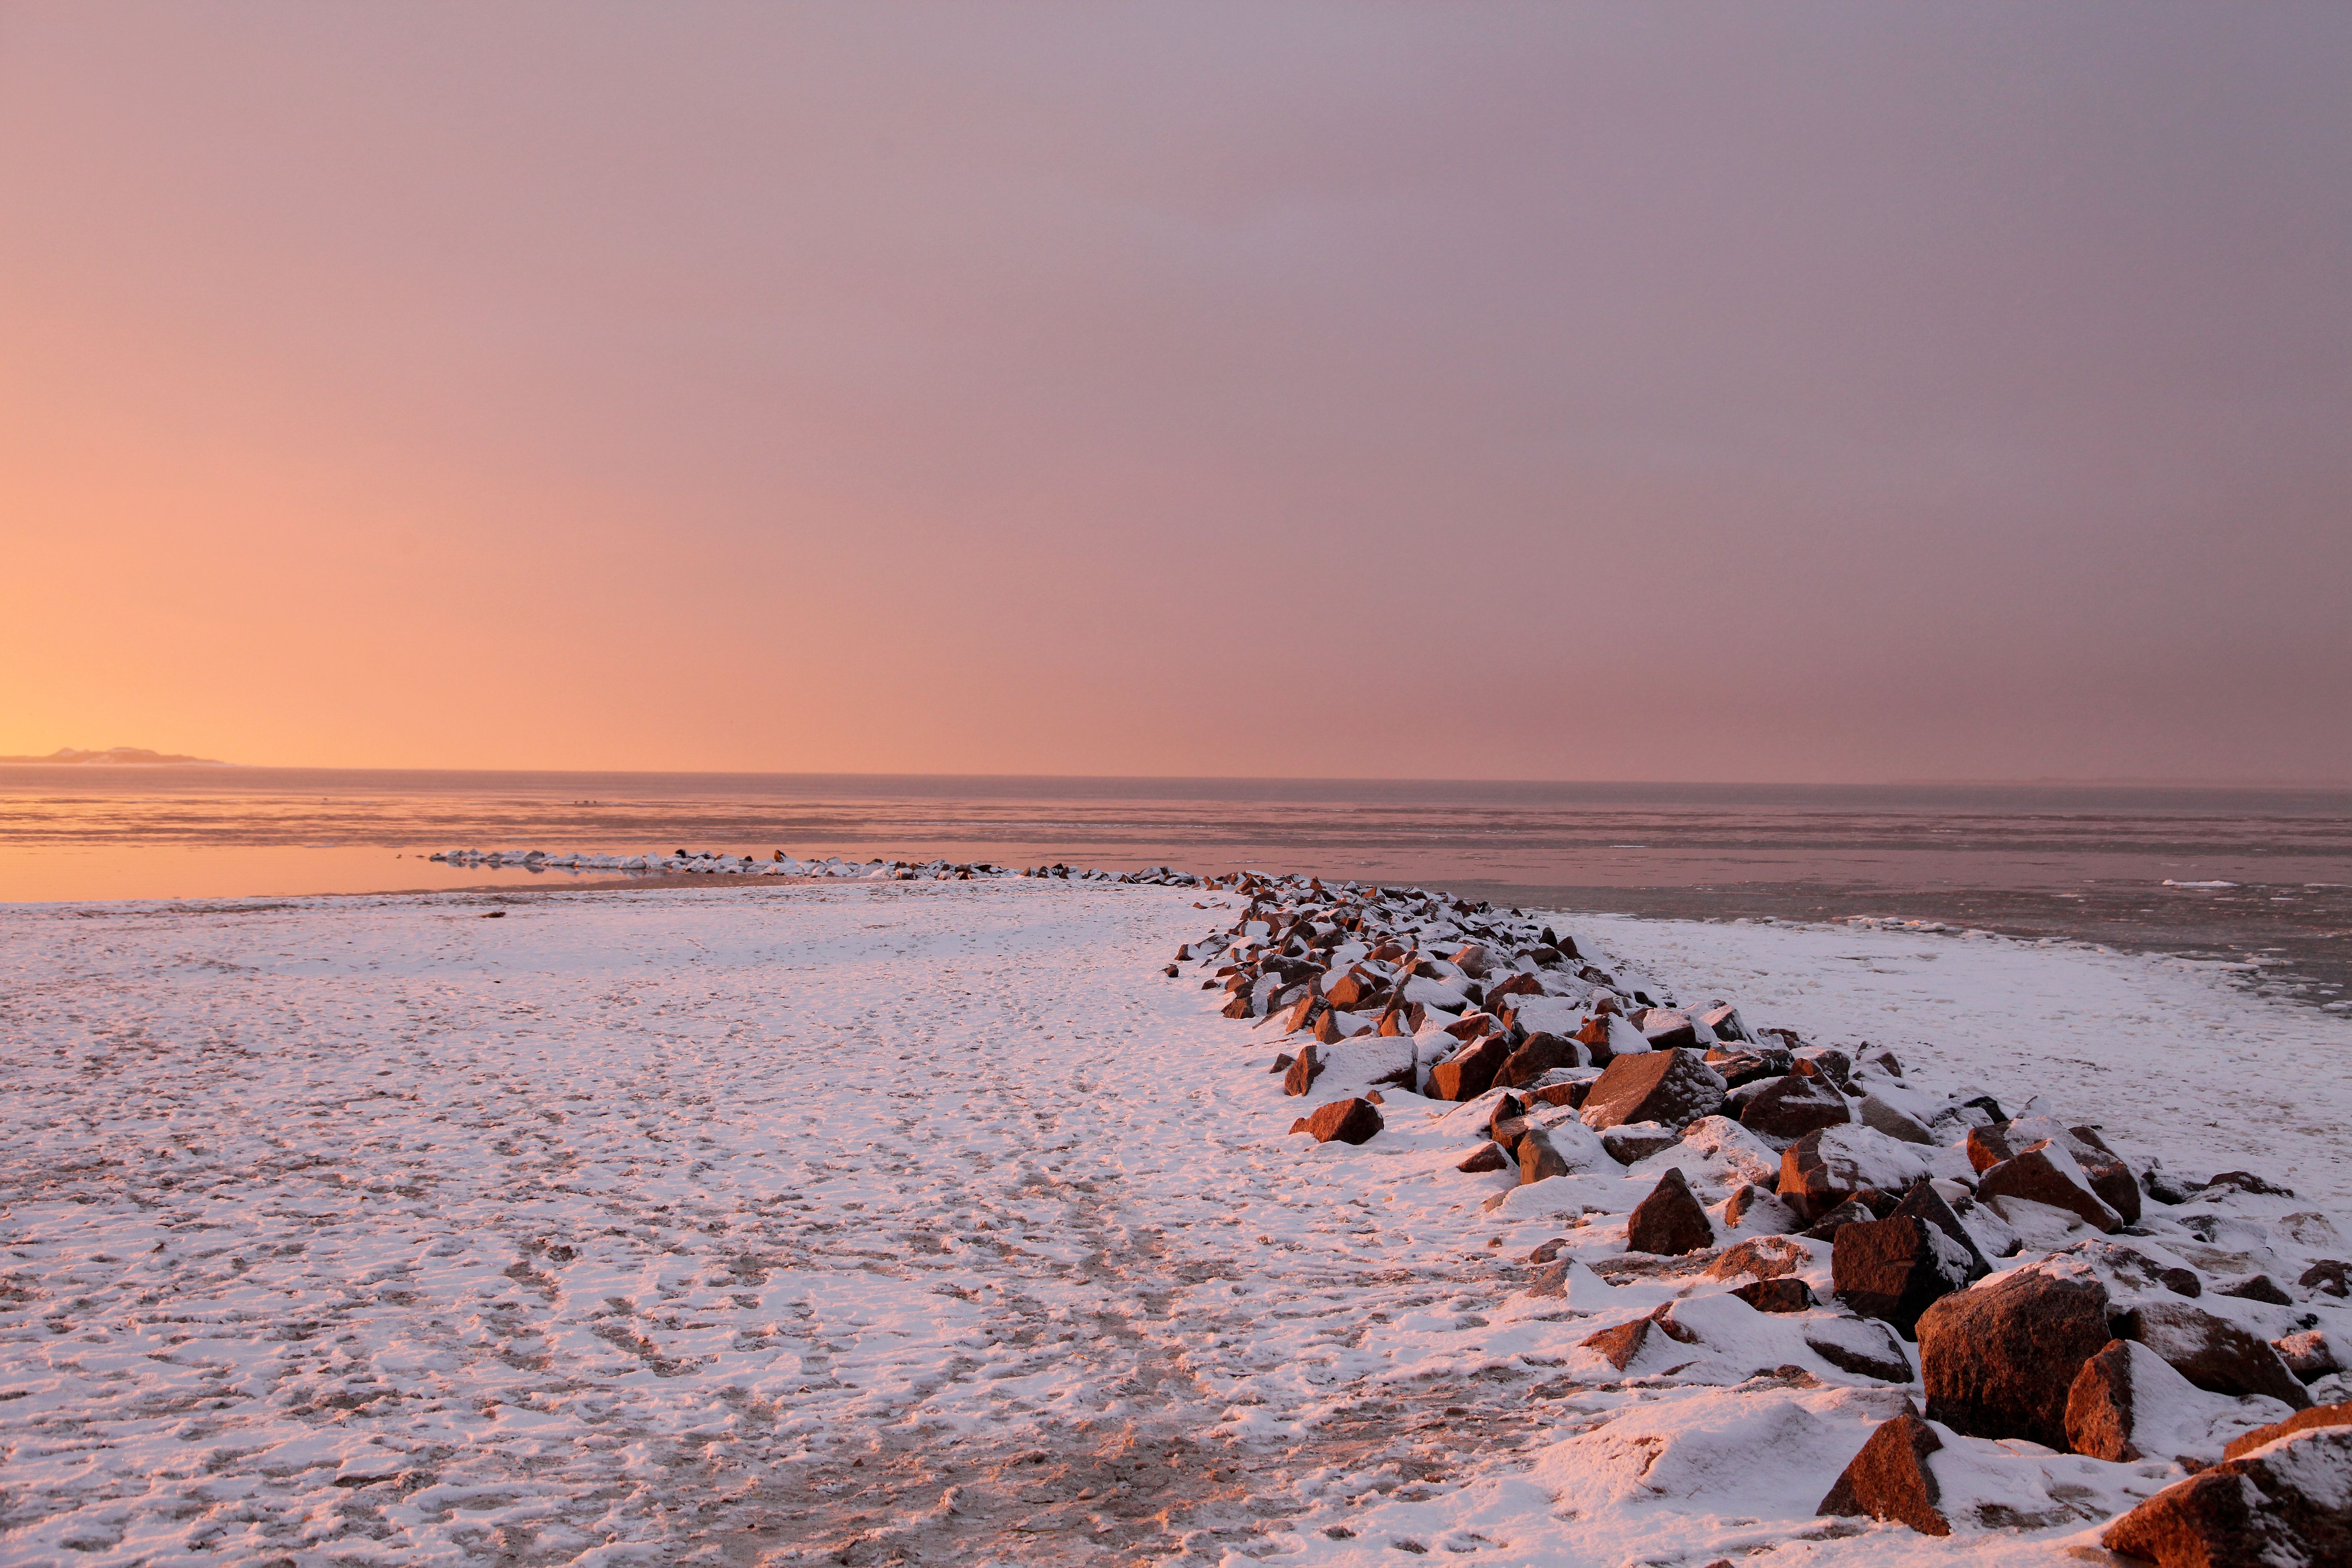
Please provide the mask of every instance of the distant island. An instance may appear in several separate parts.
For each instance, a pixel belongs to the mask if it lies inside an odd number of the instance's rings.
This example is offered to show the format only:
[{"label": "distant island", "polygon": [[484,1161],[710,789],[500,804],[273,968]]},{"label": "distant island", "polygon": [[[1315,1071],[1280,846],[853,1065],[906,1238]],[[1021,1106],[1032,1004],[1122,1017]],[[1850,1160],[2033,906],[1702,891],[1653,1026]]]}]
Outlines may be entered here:
[{"label": "distant island", "polygon": [[0,764],[162,764],[230,765],[215,760],[187,755],[164,753],[143,748],[118,746],[102,750],[82,750],[67,747],[45,756],[0,756]]}]

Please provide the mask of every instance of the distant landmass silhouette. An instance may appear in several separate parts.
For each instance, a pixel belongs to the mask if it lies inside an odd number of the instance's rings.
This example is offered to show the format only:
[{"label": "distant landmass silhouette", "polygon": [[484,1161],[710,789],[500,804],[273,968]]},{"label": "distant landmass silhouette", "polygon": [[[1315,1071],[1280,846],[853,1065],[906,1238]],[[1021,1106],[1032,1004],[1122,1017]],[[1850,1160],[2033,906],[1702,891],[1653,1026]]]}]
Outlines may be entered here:
[{"label": "distant landmass silhouette", "polygon": [[0,756],[0,764],[176,764],[230,765],[215,760],[180,754],[163,753],[143,748],[119,746],[101,750],[82,750],[67,747],[44,756]]}]

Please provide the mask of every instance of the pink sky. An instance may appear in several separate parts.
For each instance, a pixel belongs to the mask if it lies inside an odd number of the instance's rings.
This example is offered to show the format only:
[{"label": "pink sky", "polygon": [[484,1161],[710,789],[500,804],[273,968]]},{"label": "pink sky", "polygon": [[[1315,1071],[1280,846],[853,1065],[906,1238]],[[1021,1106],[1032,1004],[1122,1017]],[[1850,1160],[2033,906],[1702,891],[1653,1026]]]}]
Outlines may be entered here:
[{"label": "pink sky", "polygon": [[127,743],[264,763],[377,765],[1805,780],[1958,777],[2352,779],[2352,11],[2338,5],[681,5],[113,6],[74,0],[0,12],[0,752]]}]

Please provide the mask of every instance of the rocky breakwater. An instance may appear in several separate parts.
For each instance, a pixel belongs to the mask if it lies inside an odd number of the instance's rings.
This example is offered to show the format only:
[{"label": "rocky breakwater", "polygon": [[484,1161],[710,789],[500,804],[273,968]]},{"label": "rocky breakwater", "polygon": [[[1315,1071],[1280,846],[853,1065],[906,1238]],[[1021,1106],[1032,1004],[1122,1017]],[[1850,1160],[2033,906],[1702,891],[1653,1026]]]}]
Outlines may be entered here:
[{"label": "rocky breakwater", "polygon": [[1886,1520],[1928,1534],[2094,1529],[2108,1551],[2165,1565],[2352,1563],[2352,1250],[2331,1219],[2244,1171],[2192,1176],[2121,1153],[2105,1129],[2060,1116],[2008,1114],[2002,1099],[2038,1107],[2032,1085],[1925,1089],[1891,1051],[1809,1043],[1789,1028],[1753,1027],[1732,1000],[1684,1005],[1666,987],[1535,917],[1426,891],[1243,874],[1205,882],[1231,897],[1233,920],[1177,952],[1168,974],[1193,973],[1273,1056],[1287,1092],[1306,1102],[1294,1134],[1364,1144],[1397,1125],[1460,1138],[1442,1179],[1463,1182],[1470,1214],[1565,1222],[1517,1267],[1546,1320],[1591,1319],[1571,1371],[1596,1388],[1718,1384],[1730,1393],[1843,1386],[1881,1411],[1817,1507],[1822,1516]]}]

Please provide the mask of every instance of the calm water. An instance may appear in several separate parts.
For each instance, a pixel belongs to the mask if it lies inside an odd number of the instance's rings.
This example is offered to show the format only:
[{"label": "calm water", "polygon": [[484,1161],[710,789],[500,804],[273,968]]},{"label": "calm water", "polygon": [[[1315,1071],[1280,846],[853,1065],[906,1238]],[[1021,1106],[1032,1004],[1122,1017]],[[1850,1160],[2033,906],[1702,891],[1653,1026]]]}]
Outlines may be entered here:
[{"label": "calm water", "polygon": [[[1118,868],[1161,863],[1213,872],[1242,866],[1444,886],[1510,900],[1677,916],[1908,917],[2265,962],[2276,981],[2324,1003],[2341,995],[2352,958],[2352,791],[2176,789],[2077,786],[1772,786],[413,772],[11,766],[0,772],[0,900],[187,898],[556,882],[565,874],[446,868],[422,858],[451,847],[626,852],[675,848],[1079,863]],[[2215,890],[2164,888],[2166,880],[2239,883]]]}]

